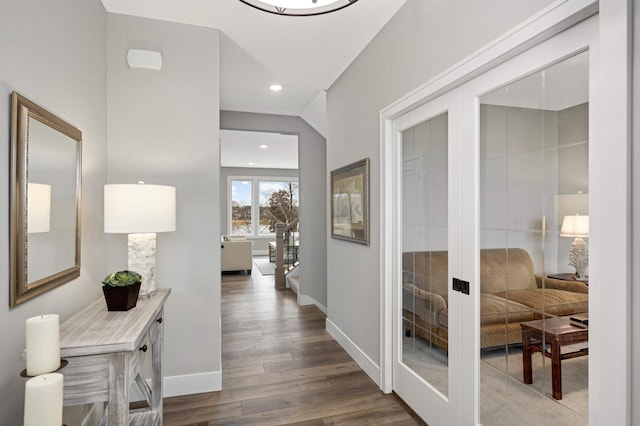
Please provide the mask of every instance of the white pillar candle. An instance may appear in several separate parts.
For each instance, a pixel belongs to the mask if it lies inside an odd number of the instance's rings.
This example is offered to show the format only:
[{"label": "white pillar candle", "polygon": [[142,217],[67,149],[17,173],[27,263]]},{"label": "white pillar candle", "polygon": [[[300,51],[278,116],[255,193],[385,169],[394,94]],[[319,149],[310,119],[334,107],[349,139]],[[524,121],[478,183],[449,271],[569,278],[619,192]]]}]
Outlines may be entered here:
[{"label": "white pillar candle", "polygon": [[34,377],[28,380],[25,385],[24,426],[62,426],[63,402],[63,375],[59,373],[50,373]]},{"label": "white pillar candle", "polygon": [[30,318],[26,320],[26,354],[27,376],[35,376],[57,370],[60,365],[59,319],[58,314],[47,314]]}]

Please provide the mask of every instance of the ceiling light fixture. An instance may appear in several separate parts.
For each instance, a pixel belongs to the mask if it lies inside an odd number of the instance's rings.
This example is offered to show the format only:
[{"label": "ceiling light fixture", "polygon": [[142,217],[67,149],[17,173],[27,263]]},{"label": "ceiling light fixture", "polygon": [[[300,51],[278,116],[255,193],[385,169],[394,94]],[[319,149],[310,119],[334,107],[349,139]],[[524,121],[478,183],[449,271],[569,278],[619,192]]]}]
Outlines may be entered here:
[{"label": "ceiling light fixture", "polygon": [[282,86],[277,84],[274,84],[269,87],[270,89],[271,90],[275,92],[281,91],[283,88]]},{"label": "ceiling light fixture", "polygon": [[268,145],[264,144],[263,144],[259,146],[261,149],[267,149],[268,147]]},{"label": "ceiling light fixture", "polygon": [[359,0],[238,0],[241,2],[256,9],[273,14],[289,16],[312,16],[325,14],[343,9],[357,2]]}]

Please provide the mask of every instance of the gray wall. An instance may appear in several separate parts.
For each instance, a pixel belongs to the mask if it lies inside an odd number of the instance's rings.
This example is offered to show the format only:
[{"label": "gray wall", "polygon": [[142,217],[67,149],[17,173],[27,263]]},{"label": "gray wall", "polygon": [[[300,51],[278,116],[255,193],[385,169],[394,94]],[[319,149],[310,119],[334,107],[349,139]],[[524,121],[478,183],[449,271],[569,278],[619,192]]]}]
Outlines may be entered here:
[{"label": "gray wall", "polygon": [[326,247],[327,224],[326,220],[327,203],[326,191],[327,185],[326,162],[326,139],[299,117],[236,112],[230,111],[221,111],[221,129],[294,133],[298,134],[300,198],[300,243],[303,248],[300,254],[301,266],[301,286],[300,295],[309,296],[322,305],[327,307],[327,258]]},{"label": "gray wall", "polygon": [[[568,253],[573,238],[558,237],[563,216],[567,214],[588,215],[588,205],[565,200],[567,196],[572,198],[580,191],[588,198],[588,103],[556,111],[488,105],[480,105],[480,180],[480,210],[481,248],[519,247],[528,251],[532,258],[536,272],[540,274],[574,271],[568,264]],[[538,230],[542,228],[541,215],[546,216],[546,226],[549,231],[544,238],[544,246]]]},{"label": "gray wall", "polygon": [[[0,0],[0,136],[0,198],[3,206],[0,210],[0,320],[1,327],[0,343],[0,425],[13,426],[22,424],[24,389],[24,379],[18,375],[25,366],[20,355],[25,346],[25,319],[39,314],[58,313],[62,322],[101,295],[99,283],[106,273],[102,202],[103,186],[106,176],[106,14],[100,0],[69,0],[56,2],[33,0]],[[79,128],[83,133],[82,267],[80,278],[44,294],[13,309],[9,309],[9,244],[8,240],[9,158],[10,93],[13,89]]]},{"label": "gray wall", "polygon": [[[221,224],[220,225],[221,233],[226,234],[230,233],[228,226],[229,215],[228,214],[228,176],[252,177],[259,176],[284,177],[298,177],[298,170],[294,169],[273,169],[253,168],[221,167],[220,190]],[[254,241],[253,248],[254,253],[268,253],[268,242],[274,240],[273,237],[258,237],[256,238],[249,238]]]},{"label": "gray wall", "polygon": [[[156,286],[172,288],[165,310],[165,343],[163,373],[165,377],[165,396],[213,389],[216,377],[220,378],[220,288],[219,125],[219,31],[205,28],[119,15],[108,14],[108,179],[109,183],[134,183],[140,180],[150,183],[175,186],[177,193],[177,228],[175,232],[157,234]],[[164,64],[161,71],[129,69],[125,60],[128,47],[158,49],[163,55]],[[127,235],[108,235],[108,270],[127,269]]]},{"label": "gray wall", "polygon": [[380,132],[379,111],[426,82],[551,3],[551,0],[532,2],[493,0],[480,2],[471,0],[429,2],[421,0],[409,0],[328,90],[327,103],[327,171],[367,157],[371,158],[371,245],[367,247],[329,238],[327,246],[328,318],[376,364],[380,362],[380,272],[379,268],[381,252],[380,237]]}]

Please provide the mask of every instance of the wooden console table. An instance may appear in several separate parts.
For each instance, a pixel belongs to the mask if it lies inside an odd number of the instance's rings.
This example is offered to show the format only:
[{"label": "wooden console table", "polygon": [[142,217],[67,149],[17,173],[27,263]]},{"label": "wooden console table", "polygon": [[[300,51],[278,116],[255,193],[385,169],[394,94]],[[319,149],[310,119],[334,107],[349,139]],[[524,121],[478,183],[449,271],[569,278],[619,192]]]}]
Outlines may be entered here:
[{"label": "wooden console table", "polygon": [[[64,376],[64,405],[74,405],[106,402],[104,419],[101,424],[114,426],[129,425],[162,425],[163,402],[162,393],[163,315],[164,304],[170,293],[170,289],[158,289],[149,298],[137,301],[137,306],[126,312],[109,312],[102,297],[63,323],[60,328],[60,356],[69,363],[60,371]],[[149,404],[149,409],[129,411],[129,386],[135,381]],[[152,364],[152,384],[151,389],[139,372],[145,353],[151,350]]]}]

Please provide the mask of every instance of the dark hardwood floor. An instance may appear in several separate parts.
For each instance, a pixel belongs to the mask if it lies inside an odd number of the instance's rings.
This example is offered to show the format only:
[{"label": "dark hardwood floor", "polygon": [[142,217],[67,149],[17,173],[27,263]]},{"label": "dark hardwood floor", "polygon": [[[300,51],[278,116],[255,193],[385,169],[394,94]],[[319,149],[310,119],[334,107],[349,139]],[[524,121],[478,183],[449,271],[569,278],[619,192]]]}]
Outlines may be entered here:
[{"label": "dark hardwood floor", "polygon": [[252,275],[222,275],[222,355],[223,389],[217,392],[169,398],[165,398],[164,421],[165,426],[182,425],[303,425],[307,426],[348,424],[355,425],[423,425],[395,395],[385,395],[325,330],[325,316],[314,306],[298,306],[294,292],[274,290],[274,276],[263,277],[255,267]]}]

